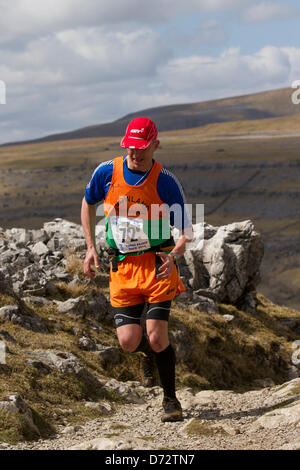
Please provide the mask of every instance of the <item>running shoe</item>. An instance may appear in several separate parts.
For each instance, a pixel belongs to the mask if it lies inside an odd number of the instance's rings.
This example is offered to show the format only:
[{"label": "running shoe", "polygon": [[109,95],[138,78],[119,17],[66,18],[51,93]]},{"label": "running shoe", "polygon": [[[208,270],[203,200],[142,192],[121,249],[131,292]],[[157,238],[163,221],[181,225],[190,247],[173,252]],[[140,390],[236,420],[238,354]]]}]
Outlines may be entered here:
[{"label": "running shoe", "polygon": [[180,403],[177,398],[164,397],[162,405],[163,407],[163,413],[161,418],[162,422],[169,422],[182,421],[183,419],[182,412],[182,408]]}]

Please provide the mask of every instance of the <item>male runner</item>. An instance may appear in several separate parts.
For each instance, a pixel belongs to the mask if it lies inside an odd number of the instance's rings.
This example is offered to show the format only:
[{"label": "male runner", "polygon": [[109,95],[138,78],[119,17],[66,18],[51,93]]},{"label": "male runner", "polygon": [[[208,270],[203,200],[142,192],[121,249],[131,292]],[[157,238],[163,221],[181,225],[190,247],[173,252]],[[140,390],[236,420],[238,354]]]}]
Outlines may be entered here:
[{"label": "male runner", "polygon": [[[156,124],[148,118],[141,117],[132,120],[129,124],[120,145],[128,151],[126,155],[102,163],[97,167],[87,188],[82,203],[81,218],[87,245],[87,251],[83,269],[87,276],[94,278],[94,273],[91,269],[92,264],[99,268],[99,259],[96,251],[95,236],[96,204],[103,200],[106,220],[106,239],[112,254],[112,260],[110,272],[110,299],[113,310],[119,343],[124,350],[130,352],[143,352],[148,359],[154,355],[164,395],[162,421],[179,421],[183,419],[181,406],[175,394],[175,352],[168,338],[168,324],[171,302],[175,295],[185,290],[179,275],[176,263],[176,257],[184,254],[186,242],[192,238],[191,222],[184,207],[185,199],[182,186],[174,175],[153,159],[154,153],[159,147]],[[147,339],[142,333],[141,318],[145,303],[147,307],[146,320]],[[170,226],[175,226],[181,230],[181,236],[175,244],[171,235]]]}]

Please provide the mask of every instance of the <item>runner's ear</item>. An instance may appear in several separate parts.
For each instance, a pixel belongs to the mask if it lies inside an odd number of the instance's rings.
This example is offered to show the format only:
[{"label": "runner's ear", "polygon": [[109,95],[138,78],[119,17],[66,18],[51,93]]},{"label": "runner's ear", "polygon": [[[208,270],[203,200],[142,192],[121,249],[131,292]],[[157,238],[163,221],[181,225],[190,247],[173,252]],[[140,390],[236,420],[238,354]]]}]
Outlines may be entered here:
[{"label": "runner's ear", "polygon": [[160,142],[159,140],[156,140],[154,141],[155,143],[154,151],[158,149]]}]

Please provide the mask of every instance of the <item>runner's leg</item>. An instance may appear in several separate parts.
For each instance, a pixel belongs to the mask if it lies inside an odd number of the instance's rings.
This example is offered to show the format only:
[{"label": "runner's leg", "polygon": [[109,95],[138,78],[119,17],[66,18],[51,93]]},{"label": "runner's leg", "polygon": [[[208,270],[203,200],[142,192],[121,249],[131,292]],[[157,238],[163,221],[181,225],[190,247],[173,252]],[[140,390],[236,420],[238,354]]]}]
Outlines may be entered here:
[{"label": "runner's leg", "polygon": [[142,334],[141,317],[144,307],[144,303],[138,305],[123,307],[113,307],[115,323],[117,330],[117,334],[119,342],[124,351],[133,352],[137,349],[141,342],[142,338]]},{"label": "runner's leg", "polygon": [[120,344],[124,351],[131,352],[137,352],[141,353],[140,370],[141,368],[141,381],[144,386],[154,386],[154,368],[155,360],[154,353],[149,344],[147,337],[143,332],[143,328],[141,324],[141,317],[145,303],[133,306],[121,307],[113,308],[114,312],[115,323],[117,328],[117,334]]},{"label": "runner's leg", "polygon": [[147,332],[150,345],[155,352],[156,362],[164,395],[171,398],[175,398],[175,361],[176,363],[175,353],[173,348],[169,341],[168,334],[168,323],[171,301],[166,301],[162,302],[149,304],[148,310],[146,316]]}]

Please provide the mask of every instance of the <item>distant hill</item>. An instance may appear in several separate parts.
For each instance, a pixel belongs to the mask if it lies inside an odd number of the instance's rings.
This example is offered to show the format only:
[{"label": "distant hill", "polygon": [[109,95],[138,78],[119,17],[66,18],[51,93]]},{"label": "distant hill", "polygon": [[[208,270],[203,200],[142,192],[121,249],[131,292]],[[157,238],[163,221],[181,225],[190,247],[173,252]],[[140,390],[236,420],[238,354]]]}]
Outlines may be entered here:
[{"label": "distant hill", "polygon": [[38,139],[7,144],[4,145],[11,145],[28,143],[49,142],[73,139],[120,136],[124,134],[127,125],[130,120],[138,116],[146,116],[154,120],[157,124],[159,131],[167,131],[193,128],[203,126],[214,123],[251,120],[300,115],[300,107],[293,104],[291,100],[292,88],[286,88],[284,89],[274,90],[241,96],[195,103],[163,106],[141,110],[137,112],[129,114],[113,122],[85,127],[77,130],[51,135]]}]

